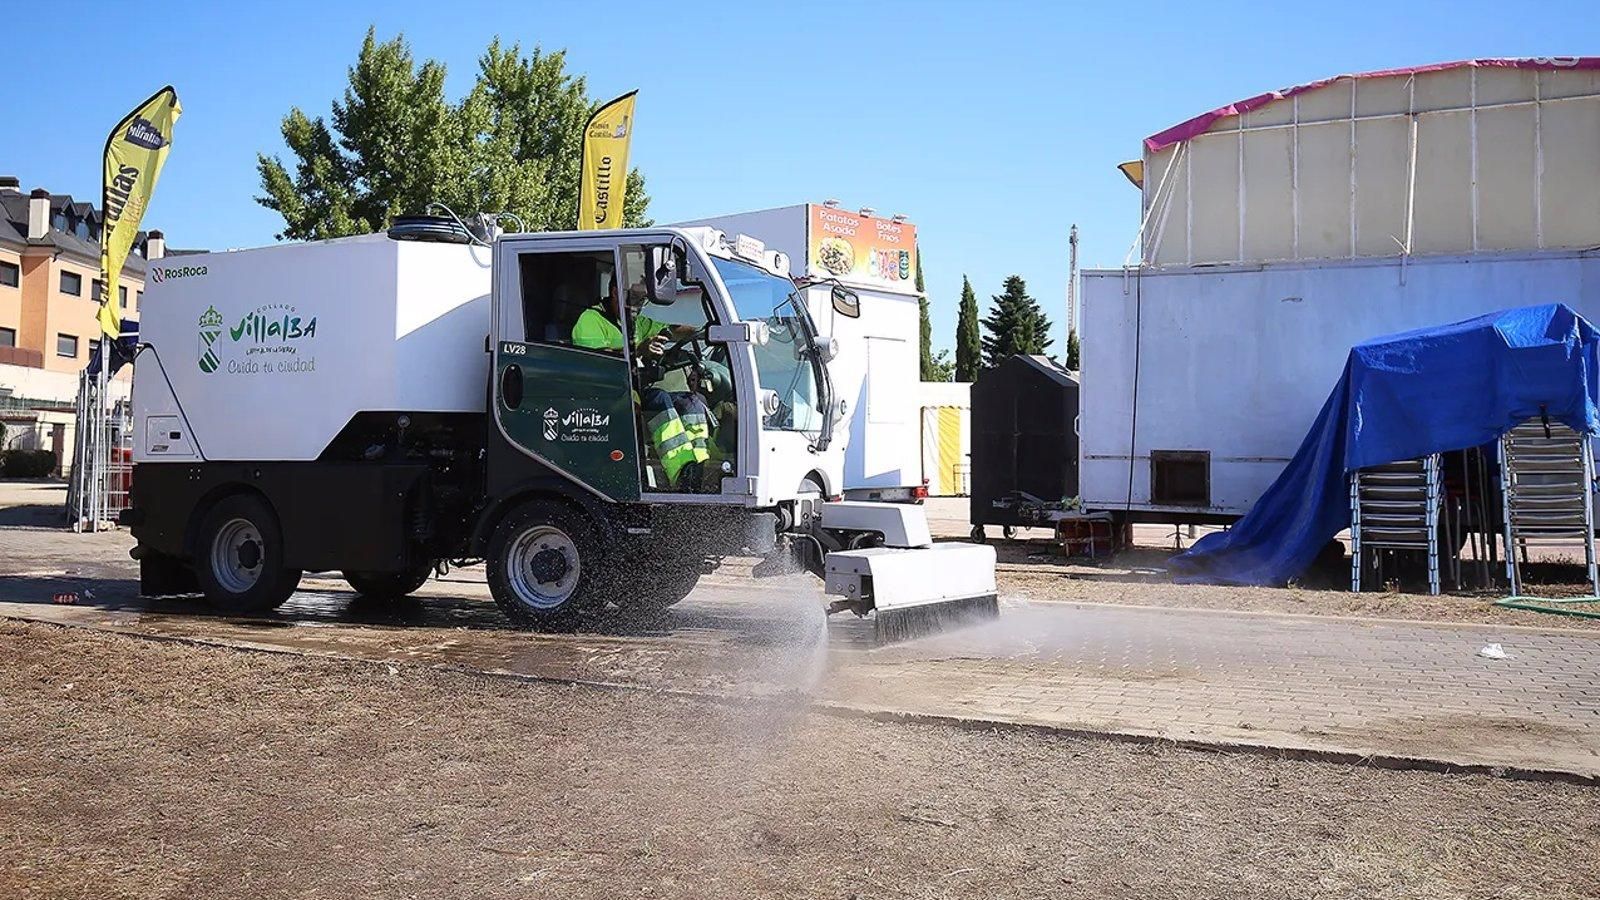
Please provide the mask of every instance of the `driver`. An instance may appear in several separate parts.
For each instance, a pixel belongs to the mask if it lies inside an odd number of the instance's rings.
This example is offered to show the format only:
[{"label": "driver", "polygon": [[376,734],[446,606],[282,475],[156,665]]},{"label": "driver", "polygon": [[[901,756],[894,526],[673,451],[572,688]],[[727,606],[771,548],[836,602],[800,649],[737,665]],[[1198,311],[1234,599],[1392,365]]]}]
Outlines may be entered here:
[{"label": "driver", "polygon": [[[671,393],[653,384],[642,388],[637,396],[646,420],[646,429],[672,488],[697,493],[703,485],[704,465],[709,459],[710,413],[698,392]],[[625,348],[620,326],[621,302],[616,279],[613,275],[604,301],[585,310],[573,326],[572,339],[575,346],[591,349],[620,352]],[[667,349],[669,339],[689,338],[700,331],[692,325],[672,325],[654,320],[639,311],[647,295],[642,280],[628,289],[628,309],[636,352],[644,358],[658,361]]]}]

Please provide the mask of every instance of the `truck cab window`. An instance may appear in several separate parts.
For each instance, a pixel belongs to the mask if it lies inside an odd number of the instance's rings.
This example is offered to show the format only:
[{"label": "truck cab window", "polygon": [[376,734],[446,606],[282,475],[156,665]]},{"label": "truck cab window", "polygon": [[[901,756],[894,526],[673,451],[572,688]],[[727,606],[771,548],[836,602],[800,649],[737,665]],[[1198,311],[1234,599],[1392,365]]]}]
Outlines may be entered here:
[{"label": "truck cab window", "polygon": [[613,252],[579,252],[523,253],[518,257],[525,330],[524,338],[527,342],[577,347],[621,354],[621,342],[603,341],[603,336],[587,335],[578,325],[587,310],[598,309],[605,313],[616,261]]}]

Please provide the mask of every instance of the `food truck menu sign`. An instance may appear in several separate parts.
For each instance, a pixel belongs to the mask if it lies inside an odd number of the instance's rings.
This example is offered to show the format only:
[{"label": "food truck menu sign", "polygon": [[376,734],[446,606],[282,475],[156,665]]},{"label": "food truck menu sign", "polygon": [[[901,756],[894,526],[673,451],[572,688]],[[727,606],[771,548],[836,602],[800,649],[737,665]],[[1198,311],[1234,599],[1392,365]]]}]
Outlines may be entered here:
[{"label": "food truck menu sign", "polygon": [[808,274],[814,277],[835,277],[845,283],[913,291],[916,266],[916,234],[914,225],[823,206],[811,206],[808,235]]}]

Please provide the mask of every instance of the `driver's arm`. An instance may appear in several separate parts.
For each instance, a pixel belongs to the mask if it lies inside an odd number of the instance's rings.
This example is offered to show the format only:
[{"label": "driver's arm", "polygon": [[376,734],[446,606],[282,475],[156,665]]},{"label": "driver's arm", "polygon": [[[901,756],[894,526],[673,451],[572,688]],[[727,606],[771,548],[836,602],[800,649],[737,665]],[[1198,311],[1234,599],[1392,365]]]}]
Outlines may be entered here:
[{"label": "driver's arm", "polygon": [[690,325],[673,325],[656,321],[640,313],[635,319],[633,329],[635,340],[635,347],[648,356],[658,357],[665,351],[669,340],[685,338],[699,333],[700,329]]},{"label": "driver's arm", "polygon": [[697,333],[701,330],[693,325],[680,324],[676,325],[659,322],[640,313],[634,320],[634,331],[637,344],[643,344],[652,340],[661,335],[674,339],[687,337]]}]

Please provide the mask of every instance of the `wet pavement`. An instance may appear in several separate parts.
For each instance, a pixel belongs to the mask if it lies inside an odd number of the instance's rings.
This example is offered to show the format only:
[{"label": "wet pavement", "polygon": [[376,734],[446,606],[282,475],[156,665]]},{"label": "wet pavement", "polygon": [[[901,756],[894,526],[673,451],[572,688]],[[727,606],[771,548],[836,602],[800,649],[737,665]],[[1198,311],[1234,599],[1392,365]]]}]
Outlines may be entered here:
[{"label": "wet pavement", "polygon": [[[806,576],[754,580],[735,567],[712,574],[683,604],[646,622],[604,615],[565,635],[513,631],[491,602],[478,568],[431,581],[415,598],[391,604],[363,601],[338,580],[308,577],[292,600],[270,615],[242,618],[217,615],[200,599],[140,599],[125,534],[75,535],[51,529],[0,524],[0,615],[248,648],[589,682],[732,697],[804,696],[827,708],[874,714],[907,714],[1288,750],[1390,757],[1600,776],[1600,636],[1576,631],[1036,602],[1002,598],[1002,618],[993,624],[886,647],[874,647],[870,620],[823,616],[820,586]],[[1486,659],[1479,650],[1499,642],[1508,658]],[[75,595],[75,603],[53,603],[57,595]]]}]

